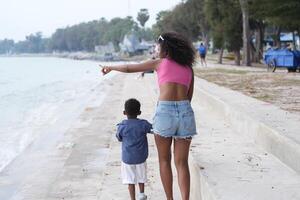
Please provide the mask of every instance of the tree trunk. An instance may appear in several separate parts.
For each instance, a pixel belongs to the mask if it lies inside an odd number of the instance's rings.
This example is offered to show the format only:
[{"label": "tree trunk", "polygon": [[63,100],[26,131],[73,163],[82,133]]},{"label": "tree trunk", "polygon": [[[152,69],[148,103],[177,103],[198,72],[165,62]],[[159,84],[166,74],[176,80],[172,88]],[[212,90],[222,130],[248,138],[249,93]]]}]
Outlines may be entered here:
[{"label": "tree trunk", "polygon": [[259,55],[258,59],[259,57],[259,63],[263,58],[263,45],[265,34],[265,25],[262,21],[259,27],[259,37],[260,39],[258,44],[259,50]]},{"label": "tree trunk", "polygon": [[206,34],[205,41],[205,45],[208,51],[209,47],[209,36],[210,35]]},{"label": "tree trunk", "polygon": [[251,66],[250,53],[250,36],[249,19],[249,13],[248,4],[248,0],[239,0],[242,12],[243,18],[243,64],[247,66]]},{"label": "tree trunk", "polygon": [[[254,43],[251,39],[250,41],[250,46],[249,44],[250,48],[250,57],[251,63],[254,62],[256,62],[256,54],[257,50],[256,47],[256,43]],[[256,37],[256,30],[252,31],[250,31],[250,38],[253,38],[253,36]]]},{"label": "tree trunk", "polygon": [[275,38],[274,42],[275,40],[275,45],[277,48],[281,48],[280,33],[281,35],[281,27],[276,27],[275,34]]},{"label": "tree trunk", "polygon": [[300,29],[297,30],[298,41],[296,45],[296,49],[299,49],[299,44],[300,40],[299,42],[300,38]]},{"label": "tree trunk", "polygon": [[208,33],[204,32],[202,32],[202,36],[204,43],[205,46],[208,51],[209,45],[209,37]]},{"label": "tree trunk", "polygon": [[298,38],[298,42],[297,47],[299,50],[300,44],[299,45],[300,42],[300,27],[297,32]]},{"label": "tree trunk", "polygon": [[218,63],[221,64],[222,64],[222,60],[223,54],[224,49],[222,48],[221,47],[219,54]]},{"label": "tree trunk", "polygon": [[259,29],[258,27],[255,31],[254,36],[255,34],[255,45],[254,43],[255,47],[255,51],[253,56],[253,60],[251,61],[255,62],[259,62],[260,59],[259,58],[260,52],[259,54],[260,48],[260,36]]},{"label": "tree trunk", "polygon": [[240,51],[239,50],[234,52],[235,54],[235,64],[239,66],[240,66]]},{"label": "tree trunk", "polygon": [[263,22],[259,22],[259,23],[256,30],[255,31],[255,40],[256,38],[255,45],[255,53],[253,61],[256,62],[260,63],[260,62],[263,57],[263,48],[264,32],[264,26]]},{"label": "tree trunk", "polygon": [[296,50],[296,45],[295,36],[295,32],[293,30],[292,34],[293,38],[293,48],[291,49]]},{"label": "tree trunk", "polygon": [[254,45],[252,41],[250,44],[250,54],[251,62],[257,62],[257,58],[256,55],[258,50],[256,49],[255,44]]}]

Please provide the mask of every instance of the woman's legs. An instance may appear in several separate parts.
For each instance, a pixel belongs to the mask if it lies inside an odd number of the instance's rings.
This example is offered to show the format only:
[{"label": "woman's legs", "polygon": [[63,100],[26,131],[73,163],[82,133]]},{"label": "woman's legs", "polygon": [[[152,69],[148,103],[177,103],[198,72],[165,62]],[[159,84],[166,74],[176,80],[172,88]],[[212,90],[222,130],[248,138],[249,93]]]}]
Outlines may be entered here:
[{"label": "woman's legs", "polygon": [[189,199],[190,189],[190,175],[188,161],[189,152],[191,140],[183,139],[175,139],[174,142],[174,157],[175,165],[177,170],[178,178],[178,182],[182,198],[182,200],[187,200]]},{"label": "woman's legs", "polygon": [[167,200],[173,200],[173,190],[172,186],[173,178],[171,166],[171,150],[172,138],[165,138],[158,135],[155,135],[155,142],[157,147],[159,160],[160,172],[161,179],[164,189],[165,193],[167,197]]}]

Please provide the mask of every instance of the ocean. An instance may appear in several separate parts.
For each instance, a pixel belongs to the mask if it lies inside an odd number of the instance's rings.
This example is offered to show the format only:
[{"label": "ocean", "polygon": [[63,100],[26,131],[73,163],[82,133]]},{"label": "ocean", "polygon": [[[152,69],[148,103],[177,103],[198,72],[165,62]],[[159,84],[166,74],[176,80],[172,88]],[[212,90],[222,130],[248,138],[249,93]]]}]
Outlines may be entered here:
[{"label": "ocean", "polygon": [[[94,88],[98,86],[104,79],[96,62],[90,61],[81,61],[59,58],[37,57],[0,57],[0,171],[25,150],[36,138],[48,131],[63,131],[68,129],[70,125],[80,114],[93,94]],[[99,104],[103,97],[99,96]]]}]

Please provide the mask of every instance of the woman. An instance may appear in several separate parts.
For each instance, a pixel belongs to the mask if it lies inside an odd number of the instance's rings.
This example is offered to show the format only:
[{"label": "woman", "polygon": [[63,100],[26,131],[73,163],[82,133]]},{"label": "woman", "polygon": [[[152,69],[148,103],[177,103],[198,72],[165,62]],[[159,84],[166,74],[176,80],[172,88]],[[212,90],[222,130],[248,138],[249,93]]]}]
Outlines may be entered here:
[{"label": "woman", "polygon": [[194,114],[190,104],[193,95],[194,81],[194,76],[192,68],[195,58],[195,53],[191,42],[181,35],[175,32],[168,32],[160,35],[157,41],[159,49],[159,59],[149,61],[139,64],[135,64],[103,67],[102,72],[106,74],[113,70],[127,73],[140,72],[151,70],[155,70],[157,72],[159,88],[160,92],[156,110],[153,122],[153,130],[155,134],[155,140],[158,152],[161,179],[167,199],[173,200],[173,192],[172,187],[173,179],[171,165],[171,145],[174,141],[174,156],[175,164],[178,176],[178,182],[181,194],[183,200],[189,199],[190,187],[190,176],[188,162],[189,150],[192,137],[196,134],[196,130]]}]

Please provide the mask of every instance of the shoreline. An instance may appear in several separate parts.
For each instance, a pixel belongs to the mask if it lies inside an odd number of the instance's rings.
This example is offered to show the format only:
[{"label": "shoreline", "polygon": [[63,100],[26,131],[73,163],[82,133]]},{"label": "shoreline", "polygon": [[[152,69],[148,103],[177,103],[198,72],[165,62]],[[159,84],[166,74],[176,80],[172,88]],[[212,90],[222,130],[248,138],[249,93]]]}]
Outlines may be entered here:
[{"label": "shoreline", "polygon": [[[3,146],[0,150],[0,172],[25,150],[30,146],[33,141],[42,135],[49,132],[64,132],[69,125],[85,108],[88,101],[91,96],[97,88],[103,81],[112,77],[117,73],[112,73],[105,77],[101,76],[98,68],[91,62],[86,61],[80,62],[73,60],[46,57],[40,58],[16,58],[0,59],[1,71],[2,73],[0,87],[1,91],[0,96],[0,109],[2,113],[6,117],[0,120],[0,146]],[[97,99],[101,99],[102,95],[98,94]],[[40,67],[42,63],[46,63],[44,66]],[[39,78],[41,73],[43,78]],[[104,92],[103,96],[107,95]]]},{"label": "shoreline", "polygon": [[22,54],[0,55],[0,57],[6,58],[21,57],[46,57],[63,58],[75,60],[86,60],[104,62],[123,62],[130,61],[130,62],[134,61],[139,62],[147,59],[151,57],[147,55],[138,55],[130,57],[124,56],[117,56],[112,60],[105,60],[103,56],[97,53],[81,52],[66,52],[64,53],[37,53],[31,54],[25,53],[27,54]]}]

